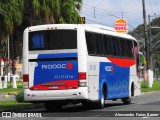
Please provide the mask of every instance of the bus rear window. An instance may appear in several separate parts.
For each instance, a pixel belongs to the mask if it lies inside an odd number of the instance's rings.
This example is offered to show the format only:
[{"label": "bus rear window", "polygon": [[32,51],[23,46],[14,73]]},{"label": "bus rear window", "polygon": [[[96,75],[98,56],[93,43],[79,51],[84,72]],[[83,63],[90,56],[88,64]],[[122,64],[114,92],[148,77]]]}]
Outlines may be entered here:
[{"label": "bus rear window", "polygon": [[69,49],[76,49],[77,47],[77,31],[75,30],[52,30],[48,31],[47,30],[43,31],[39,31],[29,32],[29,49],[30,51],[37,50],[52,50]]}]

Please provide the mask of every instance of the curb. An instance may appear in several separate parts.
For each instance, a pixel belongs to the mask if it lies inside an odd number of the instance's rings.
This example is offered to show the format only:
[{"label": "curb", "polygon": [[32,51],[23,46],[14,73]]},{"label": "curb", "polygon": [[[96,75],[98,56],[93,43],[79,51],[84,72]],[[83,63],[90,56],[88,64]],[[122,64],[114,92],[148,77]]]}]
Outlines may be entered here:
[{"label": "curb", "polygon": [[15,112],[21,110],[25,110],[37,108],[41,108],[44,107],[44,104],[42,103],[38,105],[26,106],[25,107],[23,106],[24,107],[15,108],[1,109],[0,108],[0,112],[7,112],[5,111],[11,112],[11,111]]},{"label": "curb", "polygon": [[141,95],[154,93],[160,93],[160,91],[154,91],[150,92],[142,92]]},{"label": "curb", "polygon": [[17,95],[19,93],[15,92],[8,92],[8,95]]}]

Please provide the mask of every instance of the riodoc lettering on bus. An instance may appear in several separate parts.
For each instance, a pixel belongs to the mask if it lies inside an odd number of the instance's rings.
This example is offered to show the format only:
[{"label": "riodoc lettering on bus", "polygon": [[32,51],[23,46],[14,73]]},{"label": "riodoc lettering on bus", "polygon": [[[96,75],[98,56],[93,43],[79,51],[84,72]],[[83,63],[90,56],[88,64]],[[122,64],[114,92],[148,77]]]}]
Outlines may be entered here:
[{"label": "riodoc lettering on bus", "polygon": [[65,69],[66,68],[66,64],[53,64],[49,65],[42,65],[42,69]]}]

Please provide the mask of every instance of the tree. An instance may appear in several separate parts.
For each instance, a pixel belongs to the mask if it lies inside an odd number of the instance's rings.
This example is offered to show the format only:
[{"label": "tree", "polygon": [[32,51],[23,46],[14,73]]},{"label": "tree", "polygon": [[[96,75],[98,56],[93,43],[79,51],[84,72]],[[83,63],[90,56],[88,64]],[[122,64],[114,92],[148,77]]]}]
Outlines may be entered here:
[{"label": "tree", "polygon": [[22,20],[22,25],[18,26],[17,27],[18,31],[14,31],[16,32],[14,37],[16,37],[13,39],[17,40],[16,45],[17,47],[18,45],[18,49],[16,53],[17,55],[21,55],[22,54],[20,49],[22,48],[22,36],[17,38],[17,36],[21,36],[23,30],[29,26],[45,24],[52,24],[67,23],[74,24],[79,23],[79,15],[78,13],[81,9],[82,4],[82,0],[24,0],[24,6]]},{"label": "tree", "polygon": [[[24,29],[29,26],[43,24],[52,24],[65,23],[69,23],[73,24],[79,23],[79,16],[78,12],[80,11],[82,3],[82,0],[1,0],[0,3],[0,42],[5,40],[5,42],[8,35],[12,44],[11,43],[10,49],[13,60],[16,56],[21,56],[22,52],[22,37]],[[0,47],[0,51],[1,53],[1,49]]]},{"label": "tree", "polygon": [[[0,3],[0,33],[1,37],[0,39],[0,43],[2,43],[6,42],[6,38],[9,37],[11,40],[12,45],[13,46],[14,40],[13,42],[12,36],[14,29],[14,27],[21,24],[22,22],[22,16],[24,4],[23,5],[23,0],[19,1],[20,0],[1,0]],[[14,53],[13,51],[12,54],[12,61],[14,61]],[[1,47],[0,52],[1,53],[3,53],[2,50],[3,50]],[[0,55],[0,56],[1,57],[6,57],[1,54]],[[13,63],[12,68],[14,67],[14,62],[11,63]],[[15,49],[12,47],[12,51]]]},{"label": "tree", "polygon": [[47,0],[35,0],[31,1],[25,0],[25,4],[23,20],[24,24],[28,25],[27,26],[40,24],[57,23],[79,23],[79,16],[78,12],[81,8],[82,2],[82,0]]}]

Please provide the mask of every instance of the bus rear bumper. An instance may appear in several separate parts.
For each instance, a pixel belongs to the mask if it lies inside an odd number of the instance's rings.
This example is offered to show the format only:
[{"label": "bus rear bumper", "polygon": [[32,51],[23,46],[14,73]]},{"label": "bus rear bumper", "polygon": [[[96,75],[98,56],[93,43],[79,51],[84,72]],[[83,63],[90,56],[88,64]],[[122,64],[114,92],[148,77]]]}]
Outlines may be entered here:
[{"label": "bus rear bumper", "polygon": [[83,100],[88,99],[88,88],[86,87],[80,87],[77,89],[61,90],[39,90],[41,91],[36,90],[24,89],[24,97],[25,101],[42,101],[57,100]]}]

